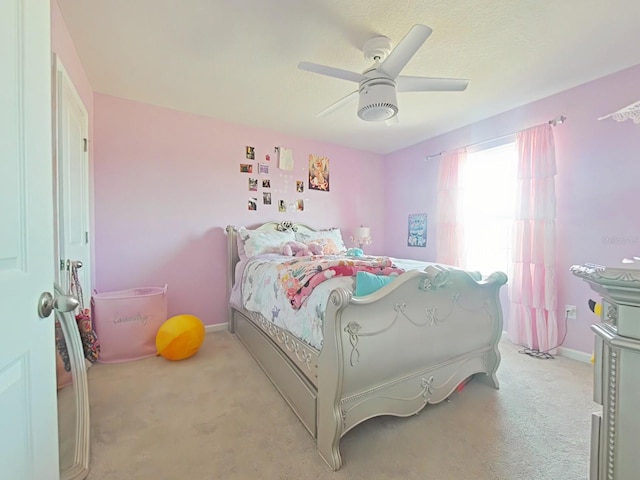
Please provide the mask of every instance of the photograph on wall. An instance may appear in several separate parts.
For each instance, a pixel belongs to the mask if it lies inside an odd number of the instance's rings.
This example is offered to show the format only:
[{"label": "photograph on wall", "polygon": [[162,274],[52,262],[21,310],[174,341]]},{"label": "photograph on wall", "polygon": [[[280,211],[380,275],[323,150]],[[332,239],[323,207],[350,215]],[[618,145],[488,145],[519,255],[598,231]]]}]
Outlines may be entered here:
[{"label": "photograph on wall", "polygon": [[257,191],[258,189],[258,179],[256,178],[250,178],[248,179],[249,191]]},{"label": "photograph on wall", "polygon": [[246,146],[246,158],[252,160],[256,159],[255,158],[255,151],[254,147],[250,146]]},{"label": "photograph on wall", "polygon": [[258,166],[258,173],[261,174],[269,174],[269,165],[267,164],[259,163]]},{"label": "photograph on wall", "polygon": [[253,173],[253,165],[251,164],[240,164],[240,172],[243,173]]},{"label": "photograph on wall", "polygon": [[294,164],[293,153],[291,149],[283,147],[274,147],[278,157],[278,168],[290,171],[294,169]]},{"label": "photograph on wall", "polygon": [[248,210],[252,211],[256,211],[257,209],[257,198],[253,197],[255,198],[250,198],[248,202]]},{"label": "photograph on wall", "polygon": [[304,211],[304,200],[302,199],[298,199],[296,202],[296,211]]},{"label": "photograph on wall", "polygon": [[262,187],[265,188],[271,188],[270,179],[263,179],[262,182]]},{"label": "photograph on wall", "polygon": [[271,205],[272,201],[271,200],[271,192],[263,192],[263,204],[266,205]]},{"label": "photograph on wall", "polygon": [[302,181],[296,181],[296,190],[298,193],[302,193],[304,190],[304,182]]},{"label": "photograph on wall", "polygon": [[309,156],[309,183],[308,188],[314,190],[329,191],[329,159],[325,157],[322,157],[311,154]]},{"label": "photograph on wall", "polygon": [[421,213],[419,214],[410,214],[408,217],[408,246],[419,247],[425,247],[427,242],[427,213]]},{"label": "photograph on wall", "polygon": [[285,212],[287,211],[286,207],[286,203],[285,200],[279,200],[278,203],[278,211],[281,212]]}]

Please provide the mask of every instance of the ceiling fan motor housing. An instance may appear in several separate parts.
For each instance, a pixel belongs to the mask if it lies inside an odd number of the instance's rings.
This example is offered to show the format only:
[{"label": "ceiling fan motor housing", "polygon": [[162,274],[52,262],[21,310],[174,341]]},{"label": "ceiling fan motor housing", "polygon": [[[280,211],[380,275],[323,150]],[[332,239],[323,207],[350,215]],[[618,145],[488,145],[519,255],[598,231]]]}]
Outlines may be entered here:
[{"label": "ceiling fan motor housing", "polygon": [[390,119],[397,114],[398,110],[395,82],[393,80],[384,78],[375,78],[361,85],[359,97],[358,115],[362,120],[369,121],[382,121]]}]

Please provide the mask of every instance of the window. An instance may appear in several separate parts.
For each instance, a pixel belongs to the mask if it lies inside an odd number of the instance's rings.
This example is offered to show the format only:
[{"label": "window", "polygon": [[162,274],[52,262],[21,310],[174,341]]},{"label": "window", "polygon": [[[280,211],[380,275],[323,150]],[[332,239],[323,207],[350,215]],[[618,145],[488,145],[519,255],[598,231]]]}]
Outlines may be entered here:
[{"label": "window", "polygon": [[460,171],[460,185],[458,201],[460,220],[464,228],[464,267],[469,270],[476,270],[486,275],[498,270],[510,274],[511,266],[512,232],[516,201],[517,179],[517,164],[518,160],[515,142],[467,154],[467,158]]}]

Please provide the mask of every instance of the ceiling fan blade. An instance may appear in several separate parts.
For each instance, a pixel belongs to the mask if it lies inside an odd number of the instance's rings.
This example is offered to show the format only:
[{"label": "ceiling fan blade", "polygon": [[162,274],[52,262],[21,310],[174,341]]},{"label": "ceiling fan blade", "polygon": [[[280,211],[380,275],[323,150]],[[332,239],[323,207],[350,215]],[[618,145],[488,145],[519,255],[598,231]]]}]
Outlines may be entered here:
[{"label": "ceiling fan blade", "polygon": [[346,105],[357,98],[358,90],[357,90],[350,93],[344,97],[334,103],[322,111],[317,114],[316,117],[320,118],[324,117],[328,115],[334,111]]},{"label": "ceiling fan blade", "polygon": [[462,91],[466,89],[470,80],[462,79],[436,78],[424,77],[399,76],[396,80],[396,87],[398,92],[438,91]]},{"label": "ceiling fan blade", "polygon": [[398,76],[400,72],[426,40],[432,32],[432,29],[424,25],[417,24],[413,26],[406,35],[391,52],[380,65],[377,70],[387,74],[390,78],[394,79]]},{"label": "ceiling fan blade", "polygon": [[311,72],[346,80],[358,83],[366,78],[361,74],[341,69],[308,62],[301,62],[297,65],[299,69]]}]

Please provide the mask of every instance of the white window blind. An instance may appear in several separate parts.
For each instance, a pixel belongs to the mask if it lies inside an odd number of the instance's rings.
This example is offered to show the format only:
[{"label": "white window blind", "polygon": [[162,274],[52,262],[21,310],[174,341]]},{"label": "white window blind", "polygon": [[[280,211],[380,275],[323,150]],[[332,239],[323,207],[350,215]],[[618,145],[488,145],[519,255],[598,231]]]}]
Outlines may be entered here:
[{"label": "white window blind", "polygon": [[511,264],[512,230],[515,209],[517,178],[517,155],[515,143],[510,143],[501,146],[467,154],[467,159],[461,170],[459,197],[459,217],[464,227],[465,262],[464,269],[477,270],[486,275],[498,270],[510,274]]}]

